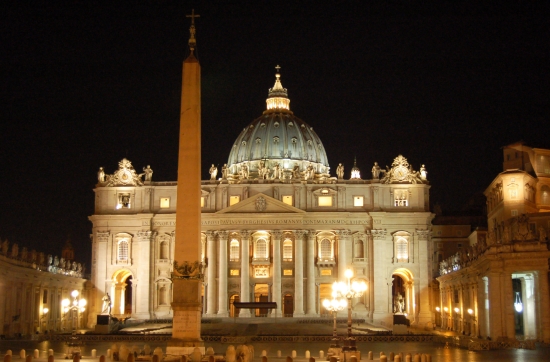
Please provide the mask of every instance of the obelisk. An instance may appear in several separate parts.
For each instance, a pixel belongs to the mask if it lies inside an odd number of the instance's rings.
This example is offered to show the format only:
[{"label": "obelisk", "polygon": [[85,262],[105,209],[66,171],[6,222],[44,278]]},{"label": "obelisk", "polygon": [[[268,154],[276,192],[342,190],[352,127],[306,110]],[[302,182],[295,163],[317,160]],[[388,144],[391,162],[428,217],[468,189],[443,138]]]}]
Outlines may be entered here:
[{"label": "obelisk", "polygon": [[196,45],[194,19],[200,15],[194,15],[194,9],[192,14],[186,16],[191,18],[189,45],[190,54],[183,63],[182,90],[180,118],[178,165],[176,221],[175,234],[174,269],[172,276],[173,288],[173,298],[172,302],[173,316],[173,324],[172,339],[168,342],[167,354],[174,355],[191,354],[195,347],[204,347],[201,337],[201,291],[203,267],[201,260],[201,237],[200,233],[201,217],[200,199],[201,195],[201,84],[200,65],[194,54]]}]

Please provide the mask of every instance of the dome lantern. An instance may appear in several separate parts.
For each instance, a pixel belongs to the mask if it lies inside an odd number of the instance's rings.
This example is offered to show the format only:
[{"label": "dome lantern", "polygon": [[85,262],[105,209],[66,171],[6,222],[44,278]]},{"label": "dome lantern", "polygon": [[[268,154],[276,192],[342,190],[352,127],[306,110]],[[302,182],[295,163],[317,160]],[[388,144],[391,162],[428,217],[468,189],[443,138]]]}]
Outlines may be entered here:
[{"label": "dome lantern", "polygon": [[277,71],[275,83],[273,87],[269,89],[268,96],[266,100],[267,108],[266,112],[275,111],[279,112],[284,111],[290,112],[289,105],[290,101],[288,98],[288,93],[286,88],[283,88],[280,79],[280,75],[279,71],[281,67],[278,65],[275,67]]}]

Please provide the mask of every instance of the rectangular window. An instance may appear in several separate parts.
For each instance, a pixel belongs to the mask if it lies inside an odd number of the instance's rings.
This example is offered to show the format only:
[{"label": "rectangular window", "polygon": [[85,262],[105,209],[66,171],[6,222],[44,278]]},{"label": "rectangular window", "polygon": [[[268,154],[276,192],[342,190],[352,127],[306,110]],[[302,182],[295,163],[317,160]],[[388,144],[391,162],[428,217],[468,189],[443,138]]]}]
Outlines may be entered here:
[{"label": "rectangular window", "polygon": [[201,207],[202,209],[205,205],[205,198],[203,197],[201,197]]},{"label": "rectangular window", "polygon": [[288,205],[293,206],[293,196],[286,195],[282,197],[283,204],[284,203]]},{"label": "rectangular window", "polygon": [[131,197],[130,193],[119,193],[117,196],[118,202],[116,206],[116,209],[129,208],[131,208]]},{"label": "rectangular window", "polygon": [[286,276],[292,276],[293,274],[293,270],[291,269],[284,269],[283,271],[283,275]]},{"label": "rectangular window", "polygon": [[511,215],[512,217],[516,217],[518,215],[518,211],[515,209],[513,210],[511,210]]},{"label": "rectangular window", "polygon": [[230,206],[237,204],[239,201],[240,203],[240,196],[230,196],[229,205]]},{"label": "rectangular window", "polygon": [[319,196],[318,198],[318,202],[319,206],[325,207],[329,207],[332,206],[332,196]]},{"label": "rectangular window", "polygon": [[238,269],[230,269],[230,276],[239,276],[240,274],[240,270]]},{"label": "rectangular window", "polygon": [[160,198],[160,208],[162,209],[169,208],[170,206],[170,198],[166,197],[162,198]]},{"label": "rectangular window", "polygon": [[48,290],[44,290],[43,293],[43,299],[42,303],[45,304],[49,303],[48,302]]},{"label": "rectangular window", "polygon": [[363,196],[355,196],[354,199],[354,206],[356,207],[360,207],[364,206],[364,200]]},{"label": "rectangular window", "polygon": [[331,276],[332,274],[332,270],[330,269],[321,269],[321,276]]}]

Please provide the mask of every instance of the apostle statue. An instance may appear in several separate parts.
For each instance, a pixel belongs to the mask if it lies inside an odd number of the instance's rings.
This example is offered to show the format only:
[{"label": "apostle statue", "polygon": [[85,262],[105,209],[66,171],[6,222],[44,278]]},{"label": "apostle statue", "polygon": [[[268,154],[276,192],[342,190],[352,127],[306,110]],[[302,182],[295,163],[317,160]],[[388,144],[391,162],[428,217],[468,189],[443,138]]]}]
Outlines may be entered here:
[{"label": "apostle statue", "polygon": [[226,180],[228,175],[228,169],[227,164],[224,164],[222,168],[222,179]]},{"label": "apostle statue", "polygon": [[426,169],[424,164],[422,164],[420,170],[420,178],[423,180],[427,180],[427,173],[428,173]]},{"label": "apostle statue", "polygon": [[344,175],[344,167],[340,162],[336,169],[337,178],[339,179],[343,179]]},{"label": "apostle statue", "polygon": [[152,181],[152,177],[153,171],[150,167],[150,165],[147,165],[146,169],[145,166],[143,169],[145,177],[144,178],[145,181]]},{"label": "apostle statue", "polygon": [[295,162],[292,172],[292,178],[295,179],[300,179],[300,174],[299,165],[296,163]]},{"label": "apostle statue", "polygon": [[106,294],[102,299],[103,303],[102,310],[101,314],[109,314],[110,316],[111,310],[111,299],[108,293],[106,293]]},{"label": "apostle statue", "polygon": [[373,179],[379,179],[379,177],[381,170],[377,162],[375,162],[373,167],[372,168],[372,173]]},{"label": "apostle statue", "polygon": [[216,178],[218,171],[217,167],[213,164],[212,163],[210,170],[209,168],[210,180],[216,180]]},{"label": "apostle statue", "polygon": [[248,179],[249,175],[249,171],[248,166],[246,163],[243,163],[241,167],[241,175],[242,179]]},{"label": "apostle statue", "polygon": [[103,167],[100,167],[98,173],[97,172],[98,182],[100,183],[104,183],[105,181],[105,173]]}]

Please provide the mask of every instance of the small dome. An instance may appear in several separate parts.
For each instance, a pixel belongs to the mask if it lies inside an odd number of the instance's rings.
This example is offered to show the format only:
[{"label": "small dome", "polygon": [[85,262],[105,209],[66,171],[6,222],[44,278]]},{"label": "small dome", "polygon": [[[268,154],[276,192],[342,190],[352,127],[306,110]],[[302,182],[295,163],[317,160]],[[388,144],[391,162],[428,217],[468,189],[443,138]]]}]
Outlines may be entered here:
[{"label": "small dome", "polygon": [[228,165],[230,173],[237,174],[243,164],[247,164],[251,177],[257,177],[258,165],[263,160],[268,168],[273,168],[277,163],[284,169],[292,169],[297,164],[302,172],[311,164],[317,174],[328,173],[329,169],[328,159],[324,148],[320,139],[311,127],[301,119],[295,116],[289,109],[289,101],[286,89],[282,87],[279,73],[277,73],[274,87],[270,89],[268,97],[266,101],[267,107],[262,116],[256,119],[246,127],[236,139],[229,156]]},{"label": "small dome", "polygon": [[354,158],[354,165],[351,171],[351,180],[360,180],[361,178],[360,173],[360,169],[357,167],[356,162],[356,158]]}]

